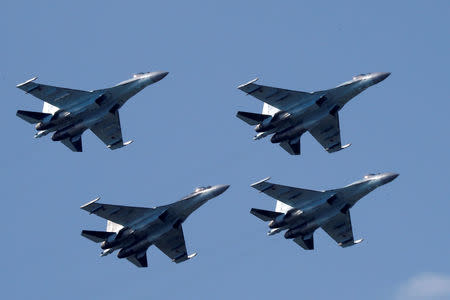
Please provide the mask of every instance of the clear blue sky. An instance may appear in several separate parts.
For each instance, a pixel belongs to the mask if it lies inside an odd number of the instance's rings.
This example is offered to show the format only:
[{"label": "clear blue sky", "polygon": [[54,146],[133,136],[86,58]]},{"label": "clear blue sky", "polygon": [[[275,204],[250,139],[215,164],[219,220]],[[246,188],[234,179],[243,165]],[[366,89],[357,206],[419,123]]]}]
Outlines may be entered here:
[{"label": "clear blue sky", "polygon": [[[238,298],[261,299],[410,299],[418,283],[425,290],[440,283],[442,300],[450,294],[444,289],[450,275],[448,226],[449,198],[449,103],[450,3],[446,1],[313,1],[213,1],[105,2],[79,1],[75,3],[3,1],[0,17],[2,43],[0,71],[2,142],[1,154],[2,234],[0,283],[4,299],[150,299],[221,299]],[[254,142],[252,129],[234,116],[238,110],[259,112],[263,104],[235,88],[240,84],[259,76],[259,83],[306,91],[331,88],[358,73],[391,71],[393,75],[351,101],[340,114],[343,143],[353,143],[349,149],[330,155],[307,133],[302,139],[302,155],[294,158],[267,140]],[[42,103],[14,86],[36,75],[41,83],[88,90],[111,86],[130,77],[134,72],[168,70],[168,77],[141,92],[120,110],[124,140],[135,139],[133,145],[111,152],[90,132],[83,134],[84,152],[78,155],[47,138],[33,139],[34,128],[15,116],[16,109],[41,110]],[[174,202],[200,185],[231,184],[229,191],[206,204],[186,221],[184,228],[188,251],[200,253],[195,259],[176,266],[155,247],[148,251],[149,268],[144,270],[114,256],[99,258],[99,246],[79,236],[82,229],[104,230],[104,220],[80,210],[79,206],[100,195],[105,203],[141,206],[154,206]],[[281,236],[266,237],[267,225],[248,213],[251,207],[274,209],[274,200],[250,188],[249,184],[268,176],[283,184],[314,189],[327,189],[346,185],[370,172],[393,171],[401,174],[398,179],[366,197],[351,210],[355,238],[366,238],[361,245],[341,250],[321,229],[316,232],[316,250],[308,253]]]}]

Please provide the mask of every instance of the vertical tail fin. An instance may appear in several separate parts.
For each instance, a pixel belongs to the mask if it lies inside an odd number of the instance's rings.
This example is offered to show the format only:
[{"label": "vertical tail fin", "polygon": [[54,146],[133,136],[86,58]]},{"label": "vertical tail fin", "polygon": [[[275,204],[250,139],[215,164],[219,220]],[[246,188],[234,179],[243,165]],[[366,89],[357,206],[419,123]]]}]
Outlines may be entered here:
[{"label": "vertical tail fin", "polygon": [[57,110],[58,112],[59,108],[47,102],[44,102],[42,112],[45,113],[51,114],[53,115]]},{"label": "vertical tail fin", "polygon": [[124,226],[113,222],[109,220],[107,220],[107,224],[106,229],[107,232],[116,232],[116,233],[120,231],[123,227]]},{"label": "vertical tail fin", "polygon": [[285,203],[278,200],[277,199],[275,211],[281,213],[285,213],[291,209],[294,208],[289,205]]},{"label": "vertical tail fin", "polygon": [[270,115],[272,116],[279,111],[281,111],[277,108],[272,106],[267,103],[264,102],[263,108],[262,110],[262,114],[266,115]]}]

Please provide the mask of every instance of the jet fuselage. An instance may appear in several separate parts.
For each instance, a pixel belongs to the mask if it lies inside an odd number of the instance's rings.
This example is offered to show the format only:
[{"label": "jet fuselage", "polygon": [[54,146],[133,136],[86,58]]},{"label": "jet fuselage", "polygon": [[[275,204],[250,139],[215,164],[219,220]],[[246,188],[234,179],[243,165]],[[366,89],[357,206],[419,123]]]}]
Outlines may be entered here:
[{"label": "jet fuselage", "polygon": [[378,187],[394,180],[399,175],[394,173],[384,173],[375,175],[367,175],[361,180],[355,182],[341,189],[331,190],[325,192],[322,199],[312,202],[300,209],[295,207],[289,210],[284,214],[280,215],[269,223],[270,230],[268,234],[271,235],[287,230],[284,236],[288,239],[295,238],[299,236],[307,237],[313,234],[316,229],[334,217],[339,214],[344,214],[363,197]]},{"label": "jet fuselage", "polygon": [[87,129],[99,122],[109,113],[115,113],[126,101],[146,87],[160,80],[166,76],[168,72],[152,72],[134,75],[134,77],[111,88],[104,89],[93,91],[87,98],[79,100],[70,107],[56,111],[52,116],[49,116],[34,126],[39,132],[34,136],[38,138],[46,135],[51,132],[55,132],[51,139],[54,141],[59,141],[81,135]]},{"label": "jet fuselage", "polygon": [[118,249],[121,249],[118,254],[118,258],[125,258],[137,253],[144,251],[153,244],[173,229],[179,227],[187,218],[192,213],[209,200],[223,193],[230,186],[226,185],[218,185],[210,187],[198,188],[192,193],[188,195],[179,201],[172,204],[156,208],[147,215],[137,220],[129,226],[123,228],[115,234],[110,236],[107,240],[102,243],[101,248],[104,250],[101,255],[103,256],[111,253]]},{"label": "jet fuselage", "polygon": [[309,101],[303,101],[275,114],[273,116],[266,119],[255,127],[257,134],[254,139],[259,139],[274,134],[271,139],[271,143],[278,143],[296,138],[300,136],[305,132],[311,129],[329,114],[334,115],[348,102],[357,95],[369,87],[378,83],[388,77],[390,73],[371,73],[369,74],[356,76],[350,81],[344,83],[335,88],[327,90],[311,93]]}]

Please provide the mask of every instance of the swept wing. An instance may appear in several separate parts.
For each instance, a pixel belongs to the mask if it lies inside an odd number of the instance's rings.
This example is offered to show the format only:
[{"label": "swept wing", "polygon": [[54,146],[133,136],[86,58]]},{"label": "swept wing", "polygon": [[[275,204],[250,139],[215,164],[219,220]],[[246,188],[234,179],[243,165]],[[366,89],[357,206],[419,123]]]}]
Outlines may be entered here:
[{"label": "swept wing", "polygon": [[305,103],[313,97],[314,93],[296,91],[261,85],[255,83],[256,79],[244,84],[239,86],[238,89],[280,110],[287,110],[291,107],[298,104]]},{"label": "swept wing", "polygon": [[32,79],[18,85],[16,86],[20,89],[56,107],[64,109],[74,105],[81,99],[84,99],[90,97],[92,93],[87,91],[64,88],[53,86],[36,83],[34,81],[36,77]]},{"label": "swept wing", "polygon": [[100,199],[98,198],[82,206],[81,209],[82,209],[90,213],[124,226],[128,226],[138,219],[146,216],[154,210],[154,208],[135,207],[129,206],[115,205],[99,203],[95,202]]},{"label": "swept wing", "polygon": [[326,233],[337,242],[339,246],[344,247],[351,246],[358,243],[363,240],[354,241],[354,240],[350,215],[350,211],[348,209],[345,214],[341,213],[336,216],[332,218],[326,223],[321,226]]},{"label": "swept wing", "polygon": [[167,233],[160,238],[155,244],[159,249],[175,262],[179,263],[189,259],[186,248],[183,231],[181,224],[176,226]]},{"label": "swept wing", "polygon": [[271,178],[268,178],[251,185],[254,188],[292,207],[295,207],[301,209],[306,206],[310,203],[318,200],[324,198],[326,192],[305,189],[287,186],[272,183],[267,181]]},{"label": "swept wing", "polygon": [[321,120],[319,122],[316,126],[309,130],[312,136],[324,147],[326,151],[330,153],[338,151],[342,149],[340,133],[339,118],[338,114],[336,111],[334,114],[330,114]]},{"label": "swept wing", "polygon": [[119,111],[116,109],[114,113],[108,113],[101,121],[90,128],[93,133],[109,148],[112,150],[123,147],[124,145],[122,137],[121,127],[120,122]]}]

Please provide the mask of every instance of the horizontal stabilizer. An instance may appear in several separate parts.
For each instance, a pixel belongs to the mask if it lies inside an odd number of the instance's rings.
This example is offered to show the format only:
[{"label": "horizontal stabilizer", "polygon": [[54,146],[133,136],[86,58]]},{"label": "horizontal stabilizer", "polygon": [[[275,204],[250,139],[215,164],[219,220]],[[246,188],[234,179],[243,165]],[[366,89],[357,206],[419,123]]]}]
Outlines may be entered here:
[{"label": "horizontal stabilizer", "polygon": [[284,214],[280,212],[269,211],[260,209],[252,208],[250,212],[250,213],[254,215],[260,219],[264,221],[269,221],[273,220],[280,215]]},{"label": "horizontal stabilizer", "polygon": [[81,235],[94,242],[99,243],[105,241],[110,236],[116,233],[112,232],[98,231],[85,230],[82,230],[82,231]]},{"label": "horizontal stabilizer", "polygon": [[36,112],[30,111],[18,110],[16,114],[19,117],[27,122],[31,124],[35,124],[40,122],[44,119],[49,116],[51,116],[51,114],[46,113]]},{"label": "horizontal stabilizer", "polygon": [[248,112],[238,111],[238,112],[236,115],[237,117],[245,122],[250,125],[256,125],[262,122],[266,119],[272,116],[268,115],[262,114]]},{"label": "horizontal stabilizer", "polygon": [[301,154],[300,141],[300,137],[298,137],[288,141],[284,141],[280,143],[280,146],[291,155],[299,155]]},{"label": "horizontal stabilizer", "polygon": [[146,251],[143,251],[143,252],[127,257],[127,259],[135,265],[140,268],[144,268],[148,267],[148,265]]},{"label": "horizontal stabilizer", "polygon": [[81,135],[78,135],[78,136],[70,138],[65,139],[61,141],[63,144],[71,150],[75,152],[82,152],[82,140]]},{"label": "horizontal stabilizer", "polygon": [[304,249],[307,250],[313,250],[314,248],[314,240],[313,236],[307,238],[305,237],[300,236],[300,237],[295,238],[293,241],[299,245]]}]

